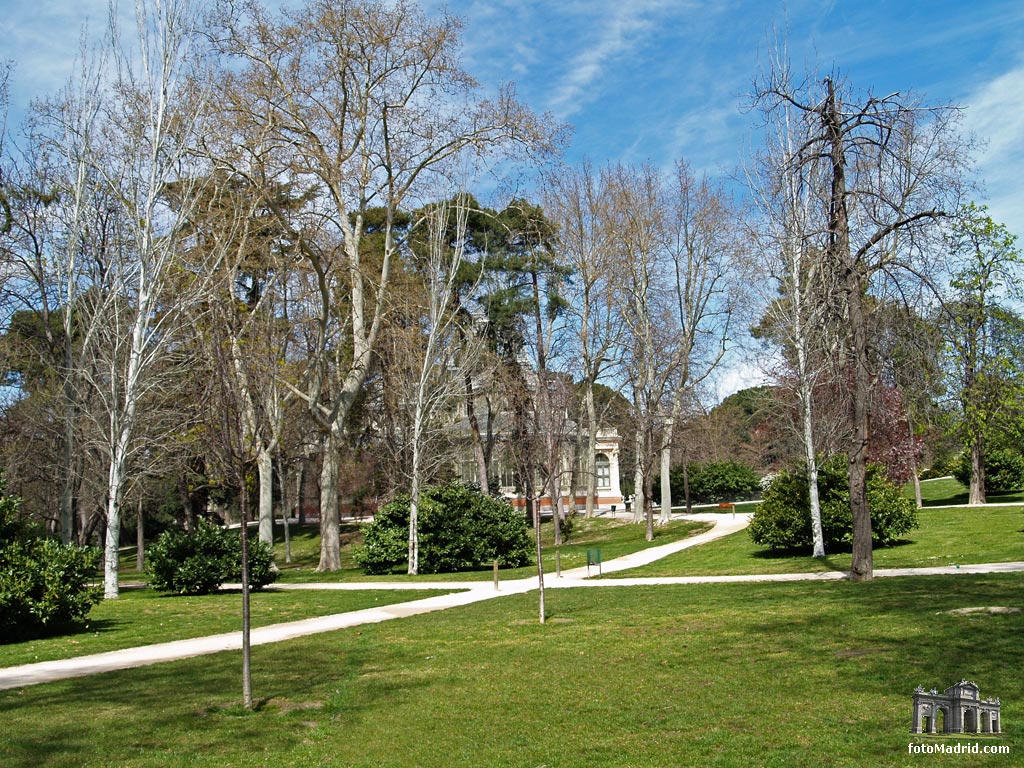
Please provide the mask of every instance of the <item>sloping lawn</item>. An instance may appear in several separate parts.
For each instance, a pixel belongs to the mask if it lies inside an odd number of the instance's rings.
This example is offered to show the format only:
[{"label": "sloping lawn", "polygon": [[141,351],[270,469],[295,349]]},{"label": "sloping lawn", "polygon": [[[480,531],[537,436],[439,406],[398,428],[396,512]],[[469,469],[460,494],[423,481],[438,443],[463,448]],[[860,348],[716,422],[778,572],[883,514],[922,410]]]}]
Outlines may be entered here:
[{"label": "sloping lawn", "polygon": [[[695,766],[785,768],[946,765],[1020,766],[1024,757],[1024,677],[1021,673],[1024,614],[950,615],[952,608],[1022,605],[1023,575],[1003,575],[887,579],[866,583],[740,584],[551,590],[548,599],[550,622],[536,624],[536,594],[511,596],[455,610],[255,648],[253,677],[259,711],[245,715],[240,709],[239,654],[224,654],[0,693],[0,762],[5,768],[214,766],[226,768],[291,766],[459,768],[502,766],[657,768]],[[966,678],[979,684],[983,696],[1000,696],[1005,736],[976,743],[1010,748],[1009,756],[909,755],[908,745],[925,739],[910,736],[911,696],[916,685],[944,688]]]},{"label": "sloping lawn", "polygon": [[[981,507],[926,507],[918,511],[919,527],[908,534],[907,539],[894,546],[873,551],[875,568],[919,567],[994,562],[1024,561],[1024,508],[1017,506],[987,506]],[[752,542],[746,529],[722,539],[669,556],[649,565],[609,575],[615,577],[669,576],[819,572],[850,569],[849,552],[830,553],[821,561],[806,555],[776,555]]]}]

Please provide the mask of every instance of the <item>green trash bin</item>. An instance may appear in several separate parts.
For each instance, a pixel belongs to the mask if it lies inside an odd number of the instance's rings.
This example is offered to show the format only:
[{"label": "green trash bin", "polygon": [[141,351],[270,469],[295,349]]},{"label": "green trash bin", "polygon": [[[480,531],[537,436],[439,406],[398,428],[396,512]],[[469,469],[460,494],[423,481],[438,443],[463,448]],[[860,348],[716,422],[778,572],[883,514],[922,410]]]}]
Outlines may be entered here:
[{"label": "green trash bin", "polygon": [[601,575],[602,561],[600,549],[587,549],[586,553],[587,561],[588,577],[590,574],[590,568],[594,566],[598,567],[599,575]]}]

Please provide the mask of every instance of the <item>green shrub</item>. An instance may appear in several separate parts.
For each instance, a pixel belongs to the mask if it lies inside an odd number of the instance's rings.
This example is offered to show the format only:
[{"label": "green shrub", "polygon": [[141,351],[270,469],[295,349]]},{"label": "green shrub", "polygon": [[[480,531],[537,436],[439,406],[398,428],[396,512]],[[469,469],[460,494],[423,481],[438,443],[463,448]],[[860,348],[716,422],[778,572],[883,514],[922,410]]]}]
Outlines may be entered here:
[{"label": "green shrub", "polygon": [[[804,550],[812,547],[808,476],[806,470],[795,472],[783,470],[773,479],[753,516],[749,529],[752,541],[773,550]],[[886,478],[883,467],[869,463],[867,473],[867,488],[871,515],[874,546],[889,546],[917,525],[916,510],[912,502],[903,495],[900,489]],[[826,549],[846,548],[852,543],[852,517],[849,506],[847,463],[845,456],[834,456],[819,468],[818,484],[824,542]]]},{"label": "green shrub", "polygon": [[[749,466],[733,460],[718,462],[692,463],[687,466],[691,501],[697,503],[715,503],[741,501],[755,498],[761,489],[759,475]],[[685,503],[683,476],[683,468],[679,465],[670,472],[670,481],[673,504],[680,505]]]},{"label": "green shrub", "polygon": [[84,618],[101,597],[101,591],[90,584],[95,577],[98,554],[96,550],[31,536],[18,516],[19,498],[3,495],[5,484],[0,476],[0,637],[2,642],[10,642],[59,631]]},{"label": "green shrub", "polygon": [[[994,493],[1024,489],[1024,457],[1019,452],[1004,448],[995,448],[986,452],[984,459],[985,475],[985,493]],[[970,451],[964,450],[954,460],[952,471],[953,476],[964,485],[969,487],[972,461]]]},{"label": "green shrub", "polygon": [[[157,590],[192,595],[208,594],[218,589],[227,580],[241,580],[241,540],[238,532],[224,529],[206,520],[201,520],[194,531],[170,530],[161,534],[149,550],[147,560],[147,573],[151,587]],[[276,580],[270,547],[257,539],[249,537],[249,579],[251,588],[259,589]]]},{"label": "green shrub", "polygon": [[[483,494],[462,484],[425,487],[421,495],[418,513],[419,525],[419,571],[424,574],[456,572],[481,568],[498,559],[500,567],[516,567],[530,563],[531,545],[525,518],[503,499]],[[364,532],[364,545],[356,554],[356,561],[367,574],[384,574],[407,562],[410,497],[403,494],[380,509]]]}]

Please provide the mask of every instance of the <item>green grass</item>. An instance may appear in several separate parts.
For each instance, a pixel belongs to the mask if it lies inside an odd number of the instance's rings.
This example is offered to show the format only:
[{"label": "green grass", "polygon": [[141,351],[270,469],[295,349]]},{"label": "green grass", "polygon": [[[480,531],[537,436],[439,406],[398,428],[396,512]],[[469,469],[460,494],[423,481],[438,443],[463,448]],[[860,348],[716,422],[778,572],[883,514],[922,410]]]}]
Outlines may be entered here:
[{"label": "green grass", "polygon": [[[240,710],[240,657],[229,653],[0,693],[0,762],[5,768],[237,766],[436,767],[522,766],[575,767],[757,766],[772,768],[949,765],[1020,766],[1024,752],[1024,678],[1020,673],[1024,614],[957,616],[944,612],[958,607],[1022,605],[1023,574],[887,579],[864,583],[745,584],[549,590],[549,623],[536,624],[536,594],[509,596],[469,607],[254,648],[254,692],[260,708],[250,715]],[[1009,757],[945,757],[908,755],[912,691],[916,685],[943,688],[965,678],[976,681],[985,696],[1001,697],[1005,738]]]},{"label": "green grass", "polygon": [[[545,572],[555,572],[557,555],[563,569],[586,566],[586,549],[600,548],[604,561],[653,546],[658,546],[695,535],[709,528],[709,523],[677,520],[666,526],[657,526],[653,543],[645,541],[645,527],[620,519],[598,518],[586,519],[579,516],[571,541],[558,548],[553,546],[553,526],[549,523],[542,524],[542,531]],[[361,527],[348,523],[342,527],[342,569],[332,573],[319,573],[315,570],[319,560],[319,530],[315,526],[293,527],[291,535],[292,563],[284,563],[283,533],[278,528],[274,554],[281,570],[281,581],[301,583],[306,582],[452,581],[485,580],[492,578],[492,569],[445,574],[430,574],[414,577],[401,573],[384,576],[368,576],[355,566],[351,549],[361,543]],[[500,570],[500,579],[526,578],[536,575],[536,565]]]},{"label": "green grass", "polygon": [[[921,481],[922,502],[924,506],[936,506],[962,504],[967,504],[969,497],[968,488],[952,477]],[[1013,491],[987,495],[987,503],[1001,503],[1024,502],[1024,491]],[[911,485],[907,490],[909,498],[913,498],[913,489]]]},{"label": "green grass", "polygon": [[[873,551],[875,568],[921,567],[1024,560],[1024,507],[987,505],[983,507],[948,507],[928,506],[918,511],[920,527],[912,531],[898,545]],[[806,573],[849,570],[851,558],[848,552],[829,553],[822,561],[806,555],[775,554],[751,541],[748,531],[744,530],[719,540],[672,555],[646,566],[610,574],[612,578],[773,573]],[[960,492],[945,479],[923,483],[931,500],[937,502]]]},{"label": "green grass", "polygon": [[[239,592],[225,592],[197,597],[161,595],[147,589],[123,590],[119,600],[103,601],[92,609],[86,622],[66,635],[0,645],[0,667],[67,658],[175,640],[194,638],[241,630],[241,598]],[[420,591],[277,591],[270,590],[251,594],[251,622],[256,627],[345,612],[423,598],[443,592],[430,590]]]}]

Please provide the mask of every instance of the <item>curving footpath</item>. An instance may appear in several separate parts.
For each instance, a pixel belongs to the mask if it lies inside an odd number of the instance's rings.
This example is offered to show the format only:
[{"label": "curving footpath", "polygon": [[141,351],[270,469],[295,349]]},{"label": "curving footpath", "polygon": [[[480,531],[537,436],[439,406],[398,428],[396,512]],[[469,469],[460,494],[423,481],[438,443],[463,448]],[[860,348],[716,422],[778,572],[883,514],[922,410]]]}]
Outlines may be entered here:
[{"label": "curving footpath", "polygon": [[[408,602],[251,629],[251,644],[255,646],[457,607],[512,594],[519,594],[537,589],[538,579],[534,577],[500,582],[498,590],[491,581],[456,582],[377,583],[281,584],[273,588],[295,590],[446,589],[459,591]],[[42,662],[0,669],[0,690],[4,690],[105,672],[145,666],[161,662],[241,649],[241,631],[151,645],[67,659]],[[555,588],[638,586],[657,584],[690,584],[819,580],[839,580],[849,577],[845,572],[756,575],[602,579],[588,579],[587,567],[564,570],[559,578],[547,573],[544,587]],[[717,539],[743,529],[749,523],[749,514],[706,514],[687,515],[688,519],[714,522],[714,528],[694,537],[630,554],[603,564],[602,573],[616,572],[648,564],[673,553]],[[921,568],[875,569],[875,577],[996,573],[1024,571],[1024,562]]]}]

